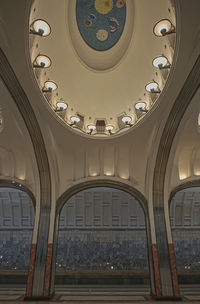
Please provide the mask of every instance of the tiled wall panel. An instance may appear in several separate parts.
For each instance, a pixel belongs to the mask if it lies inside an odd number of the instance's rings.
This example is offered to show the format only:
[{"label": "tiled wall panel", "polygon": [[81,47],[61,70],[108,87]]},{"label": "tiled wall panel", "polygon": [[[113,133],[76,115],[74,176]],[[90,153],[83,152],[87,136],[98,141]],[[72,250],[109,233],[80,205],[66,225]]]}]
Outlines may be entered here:
[{"label": "tiled wall panel", "polygon": [[140,230],[82,230],[61,230],[59,234],[56,265],[58,271],[62,270],[137,270],[148,269],[147,247],[146,236],[146,230]]},{"label": "tiled wall panel", "polygon": [[[121,246],[122,236],[124,236],[124,241],[123,245],[126,249],[125,251],[129,257],[126,263],[133,266],[133,259],[136,266],[140,265],[141,269],[147,265],[146,254],[146,245],[145,224],[143,212],[138,202],[128,194],[120,191],[108,191],[104,193],[98,190],[92,191],[84,191],[72,197],[64,207],[61,213],[60,224],[59,244],[58,248],[59,252],[57,262],[61,269],[70,265],[64,261],[68,253],[67,259],[73,259],[73,254],[77,257],[77,253],[84,252],[86,259],[94,253],[100,251],[105,257],[110,247],[111,256],[113,254],[120,255],[118,261],[126,259]],[[32,232],[34,221],[34,209],[31,200],[25,193],[10,191],[0,192],[0,269],[27,269],[29,260],[29,254]],[[170,210],[173,237],[178,270],[200,270],[200,240],[199,236],[200,228],[200,193],[193,191],[180,191],[173,199]],[[96,241],[94,237],[99,237]]]}]

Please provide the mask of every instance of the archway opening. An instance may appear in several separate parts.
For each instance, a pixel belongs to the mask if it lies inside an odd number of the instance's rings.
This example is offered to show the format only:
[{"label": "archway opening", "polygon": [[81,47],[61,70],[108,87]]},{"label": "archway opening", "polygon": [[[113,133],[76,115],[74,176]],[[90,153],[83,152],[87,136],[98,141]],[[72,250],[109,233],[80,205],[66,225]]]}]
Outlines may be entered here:
[{"label": "archway opening", "polygon": [[25,285],[27,281],[28,272],[33,229],[34,223],[34,208],[32,198],[25,192],[14,188],[6,187],[0,187],[0,283],[5,285],[6,284],[23,285],[25,291]]},{"label": "archway opening", "polygon": [[127,192],[109,187],[96,187],[80,191],[73,195],[64,205],[61,211],[59,221],[59,229],[57,253],[56,264],[56,284],[67,285],[96,285],[131,285],[135,284],[144,286],[149,290],[149,276],[148,253],[146,228],[144,211],[137,199]]},{"label": "archway opening", "polygon": [[[170,212],[171,227],[175,253],[178,278],[181,293],[184,293],[185,288],[188,284],[194,284],[197,286],[197,290],[199,291],[200,277],[200,240],[199,236],[200,230],[200,187],[191,187],[189,188],[185,188],[177,192],[171,199]],[[191,285],[189,287],[191,290]]]}]

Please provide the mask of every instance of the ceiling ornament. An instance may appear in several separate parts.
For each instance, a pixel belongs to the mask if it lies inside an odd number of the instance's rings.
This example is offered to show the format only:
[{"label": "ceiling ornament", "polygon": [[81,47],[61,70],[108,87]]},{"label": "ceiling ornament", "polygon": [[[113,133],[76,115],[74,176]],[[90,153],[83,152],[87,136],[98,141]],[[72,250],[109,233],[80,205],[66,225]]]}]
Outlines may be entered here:
[{"label": "ceiling ornament", "polygon": [[171,0],[163,0],[162,5],[160,0],[139,0],[59,0],[58,18],[51,7],[56,6],[57,0],[35,0],[30,17],[30,53],[34,71],[39,86],[48,104],[60,120],[73,130],[83,135],[98,137],[109,137],[121,134],[131,129],[145,117],[148,117],[164,88],[172,66],[175,44],[175,12],[171,4]]},{"label": "ceiling ornament", "polygon": [[99,51],[103,51],[107,50],[111,48],[117,43],[121,36],[123,31],[126,19],[126,6],[125,1],[113,0],[77,0],[76,5],[76,19],[78,26],[79,31],[83,39],[89,46],[95,50]]}]

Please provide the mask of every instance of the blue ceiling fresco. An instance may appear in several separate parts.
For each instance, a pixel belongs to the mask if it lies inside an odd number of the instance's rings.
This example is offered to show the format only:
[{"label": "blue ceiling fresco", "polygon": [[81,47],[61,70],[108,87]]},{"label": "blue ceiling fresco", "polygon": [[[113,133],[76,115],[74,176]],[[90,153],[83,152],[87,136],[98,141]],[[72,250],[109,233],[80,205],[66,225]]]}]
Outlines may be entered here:
[{"label": "blue ceiling fresco", "polygon": [[124,27],[126,19],[126,5],[125,0],[77,0],[76,5],[76,18],[79,30],[81,35],[83,39],[89,46],[95,50],[100,51],[104,51],[109,49],[113,47],[119,40],[122,34]]}]

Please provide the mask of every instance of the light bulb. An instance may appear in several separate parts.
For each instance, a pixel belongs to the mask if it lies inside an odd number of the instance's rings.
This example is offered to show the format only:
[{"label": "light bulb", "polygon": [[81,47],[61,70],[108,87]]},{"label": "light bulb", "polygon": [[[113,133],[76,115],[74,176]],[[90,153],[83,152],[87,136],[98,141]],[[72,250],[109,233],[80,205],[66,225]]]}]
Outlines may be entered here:
[{"label": "light bulb", "polygon": [[39,20],[35,20],[33,24],[33,28],[35,32],[42,36],[48,36],[50,34],[51,30],[51,29],[48,23],[45,21],[41,19],[37,19]]}]

